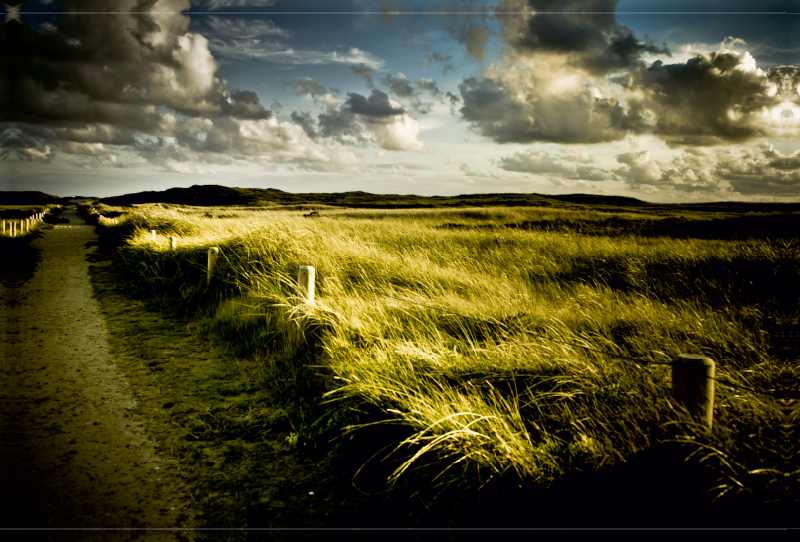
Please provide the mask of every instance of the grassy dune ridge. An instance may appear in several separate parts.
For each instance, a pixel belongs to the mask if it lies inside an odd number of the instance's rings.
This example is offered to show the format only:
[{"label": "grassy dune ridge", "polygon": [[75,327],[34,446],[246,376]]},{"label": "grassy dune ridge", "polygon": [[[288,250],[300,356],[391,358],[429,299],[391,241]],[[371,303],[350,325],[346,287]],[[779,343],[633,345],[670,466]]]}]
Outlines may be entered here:
[{"label": "grassy dune ridge", "polygon": [[[302,211],[264,211],[145,205],[127,208],[100,207],[101,214],[118,218],[118,224],[99,223],[103,240],[120,243],[118,263],[130,289],[202,322],[239,355],[259,359],[265,384],[295,403],[299,438],[323,446],[334,460],[351,441],[333,438],[345,433],[358,438],[366,425],[402,428],[379,456],[394,452],[388,479],[395,482],[422,465],[443,484],[467,478],[481,484],[495,475],[545,488],[559,480],[624,462],[667,441],[679,442],[716,475],[711,496],[749,494],[760,502],[800,500],[800,462],[798,458],[798,345],[800,246],[794,239],[677,239],[648,235],[607,235],[609,213],[537,207],[379,210],[323,209],[313,218]],[[718,383],[713,432],[708,432],[692,420],[671,399],[669,361],[679,352],[706,354],[716,361]],[[616,232],[651,230],[665,218],[645,211],[614,214]],[[316,268],[317,305],[304,305],[296,296],[297,266],[312,265]],[[211,288],[204,285],[207,247],[218,246],[221,252]],[[170,248],[171,235],[179,237],[177,251]]]}]

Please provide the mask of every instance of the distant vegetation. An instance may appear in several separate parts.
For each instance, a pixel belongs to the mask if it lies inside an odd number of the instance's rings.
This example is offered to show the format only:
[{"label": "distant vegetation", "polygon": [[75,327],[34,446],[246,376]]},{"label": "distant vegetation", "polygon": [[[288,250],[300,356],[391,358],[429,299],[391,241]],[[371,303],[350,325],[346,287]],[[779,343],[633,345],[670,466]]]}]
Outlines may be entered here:
[{"label": "distant vegetation", "polygon": [[36,191],[0,191],[0,207],[5,206],[36,206],[64,204],[68,204],[69,198],[64,198]]},{"label": "distant vegetation", "polygon": [[[556,203],[523,206],[385,210],[313,208],[275,190],[272,205],[293,205],[294,211],[205,208],[158,204],[125,208],[101,206],[102,215],[118,217],[119,224],[101,223],[102,239],[119,247],[117,269],[127,288],[201,323],[239,355],[260,361],[263,381],[287,406],[300,441],[325,450],[331,461],[352,462],[355,469],[378,453],[365,469],[390,467],[387,478],[397,482],[423,465],[439,483],[483,483],[492,477],[541,487],[620,464],[672,442],[681,444],[710,478],[710,496],[745,494],[759,502],[800,500],[799,410],[800,251],[797,206],[713,205],[717,213],[643,204],[616,210]],[[708,433],[680,412],[670,393],[669,361],[679,352],[706,354],[717,362],[717,396],[714,432]],[[296,297],[297,268],[302,264],[316,267],[317,305],[309,308]],[[220,247],[219,266],[209,291],[204,284],[207,247]],[[367,199],[367,195],[328,195],[333,200]],[[170,250],[169,236],[179,237],[177,250]],[[483,196],[488,203],[512,196]],[[394,462],[377,463],[391,451]],[[356,440],[335,439],[351,431]]]},{"label": "distant vegetation", "polygon": [[360,191],[336,193],[290,193],[276,189],[236,188],[213,185],[196,185],[189,188],[173,188],[159,192],[153,191],[136,193],[101,199],[104,204],[117,206],[152,203],[161,203],[188,206],[220,206],[281,207],[298,205],[311,210],[316,205],[339,207],[385,209],[460,207],[553,207],[571,209],[582,209],[590,205],[593,209],[608,212],[616,212],[638,207],[654,213],[686,210],[697,211],[739,213],[800,212],[800,203],[753,203],[731,202],[691,204],[653,204],[630,197],[577,194],[570,195],[506,194],[477,194],[454,196],[432,196],[372,194]]}]

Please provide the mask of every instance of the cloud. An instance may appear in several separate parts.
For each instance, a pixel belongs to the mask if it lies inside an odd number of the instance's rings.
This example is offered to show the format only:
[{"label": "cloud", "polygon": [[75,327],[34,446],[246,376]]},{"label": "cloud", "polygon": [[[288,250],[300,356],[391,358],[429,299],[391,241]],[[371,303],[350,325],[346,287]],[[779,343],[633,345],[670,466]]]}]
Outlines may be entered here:
[{"label": "cloud", "polygon": [[530,71],[517,68],[503,70],[487,69],[482,77],[465,77],[458,87],[464,104],[459,111],[463,119],[469,122],[473,131],[498,143],[530,143],[538,141],[569,144],[582,143],[602,143],[621,139],[630,133],[641,133],[647,130],[645,112],[637,100],[629,100],[627,109],[615,98],[602,98],[594,88],[581,85],[550,89]]},{"label": "cloud", "polygon": [[241,40],[214,41],[212,45],[213,50],[223,56],[245,60],[261,61],[294,65],[319,65],[340,63],[347,64],[363,64],[373,69],[380,69],[385,64],[384,60],[371,53],[352,47],[345,51],[296,50],[290,47],[286,48],[280,43],[257,39]]},{"label": "cloud", "polygon": [[448,55],[437,51],[432,51],[426,58],[426,63],[429,64],[432,62],[436,62],[442,66],[442,73],[445,75],[456,70],[453,60],[452,55]]},{"label": "cloud", "polygon": [[459,169],[463,172],[466,177],[483,177],[487,175],[485,173],[470,167],[466,164],[462,164]]},{"label": "cloud", "polygon": [[671,145],[717,145],[728,142],[744,142],[771,135],[775,127],[768,114],[769,109],[778,106],[784,98],[770,95],[772,86],[765,73],[755,67],[755,62],[749,54],[727,52],[698,55],[681,64],[667,64],[657,61],[648,67],[641,67],[631,73],[627,85],[642,94],[642,105],[654,115],[653,133]]},{"label": "cloud", "polygon": [[441,91],[438,87],[437,82],[431,79],[422,78],[415,81],[415,85],[422,91],[428,92],[432,95],[437,97],[441,97]]},{"label": "cloud", "polygon": [[[668,48],[637,37],[632,30],[619,23],[615,12],[620,0],[504,0],[497,5],[497,11],[520,12],[522,16],[485,18],[497,23],[497,35],[505,46],[501,60],[464,79],[459,86],[460,114],[474,132],[500,144],[539,142],[593,144],[620,140],[632,135],[654,134],[672,147],[752,143],[769,136],[788,141],[800,138],[800,103],[797,90],[800,77],[796,68],[775,68],[767,74],[758,69],[751,55],[742,49],[744,41],[730,36],[717,46],[721,50],[709,53],[692,53],[691,58],[668,64],[660,60],[648,65],[644,58],[671,56]],[[492,30],[482,22],[473,22],[453,6],[473,10],[493,8],[486,3],[465,1],[452,3],[452,10],[441,19],[451,37],[466,47],[466,54],[481,62]],[[445,95],[455,110],[455,94]]]},{"label": "cloud", "polygon": [[374,86],[372,74],[373,70],[369,68],[363,63],[351,66],[352,72],[356,75],[363,78],[367,84],[367,86],[371,88]]},{"label": "cloud", "polygon": [[[5,159],[48,161],[62,153],[76,157],[65,162],[76,167],[92,167],[98,164],[121,166],[118,151],[128,151],[165,172],[196,174],[212,172],[211,167],[239,164],[244,160],[270,167],[303,168],[331,172],[353,172],[364,168],[363,161],[334,140],[320,141],[309,115],[295,111],[290,122],[280,122],[260,104],[255,91],[235,89],[215,76],[220,67],[211,52],[209,39],[191,30],[189,16],[174,14],[190,8],[188,0],[121,0],[116,4],[119,15],[73,16],[73,10],[106,12],[107,4],[99,0],[85,0],[79,4],[65,4],[64,15],[38,33],[21,23],[12,38],[6,25],[0,25],[0,43],[18,45],[20,53],[14,57],[15,69],[11,71],[7,54],[0,61],[0,154]],[[331,92],[311,78],[299,78],[295,84],[334,111],[356,118],[365,138],[393,149],[424,150],[414,136],[416,122],[400,107],[374,99],[352,105],[358,112],[342,108]],[[240,22],[217,19],[208,25],[220,36],[234,34],[283,38],[289,34],[263,20],[250,30]],[[365,62],[374,66],[383,63],[356,48],[345,54],[298,52],[298,59],[305,61]],[[389,117],[381,117],[380,107],[388,108]],[[235,5],[219,3],[218,8]]]},{"label": "cloud", "polygon": [[772,145],[762,147],[762,155],[757,155],[752,149],[743,148],[721,152],[717,154],[718,162],[714,172],[721,178],[727,180],[736,192],[745,195],[767,195],[785,197],[800,197],[800,150],[787,157],[773,150]]},{"label": "cloud", "polygon": [[311,117],[310,113],[293,111],[290,117],[293,123],[301,127],[311,139],[315,139],[319,136],[314,127],[314,122]]},{"label": "cloud", "polygon": [[12,126],[4,129],[0,134],[0,157],[4,160],[8,159],[12,152],[18,159],[28,161],[50,162],[54,157],[55,153],[52,151],[51,147],[42,142],[40,138],[36,138],[24,133],[17,127]]},{"label": "cloud", "polygon": [[318,118],[319,128],[319,136],[326,138],[330,138],[342,144],[346,144],[364,146],[368,143],[368,136],[364,127],[353,113],[346,109],[338,109],[319,114]]},{"label": "cloud", "polygon": [[341,143],[366,145],[372,136],[380,147],[386,150],[420,152],[429,152],[418,138],[420,131],[419,123],[407,113],[401,105],[389,99],[387,94],[377,89],[373,89],[369,97],[356,93],[348,93],[348,98],[339,110],[334,110],[319,115],[320,136],[332,138]]},{"label": "cloud", "polygon": [[[161,109],[165,107],[187,116],[218,115],[257,119],[270,117],[270,113],[259,104],[255,94],[230,88],[213,75],[219,67],[208,49],[208,40],[200,35],[189,32],[189,18],[182,15],[136,13],[143,8],[133,0],[120,0],[117,8],[122,14],[88,17],[71,15],[72,10],[105,11],[108,5],[100,0],[86,0],[80,4],[65,4],[65,14],[56,21],[57,32],[38,33],[25,26],[18,28],[19,54],[15,54],[15,70],[3,69],[0,78],[0,101],[6,122],[23,122],[33,125],[67,126],[103,124],[150,133],[167,133],[175,126],[176,116]],[[187,0],[160,0],[158,11],[180,11],[190,8]],[[0,42],[8,43],[7,28],[2,26]]]},{"label": "cloud", "polygon": [[424,115],[430,113],[433,107],[433,102],[424,102],[420,98],[423,92],[428,92],[435,96],[440,97],[441,93],[435,81],[431,79],[419,79],[413,83],[402,73],[398,73],[397,76],[389,74],[380,80],[381,84],[389,88],[390,92],[399,98],[409,99],[410,104],[410,108],[419,115]]},{"label": "cloud", "polygon": [[110,153],[112,152],[101,143],[79,143],[71,141],[59,140],[55,140],[54,143],[64,152],[70,154],[77,154],[97,156]]},{"label": "cloud", "polygon": [[564,166],[555,162],[549,154],[543,151],[534,152],[529,150],[528,152],[520,152],[511,157],[501,157],[499,167],[507,171],[512,171],[536,174],[555,174],[561,176],[567,175],[571,171]]},{"label": "cloud", "polygon": [[279,80],[286,91],[294,90],[297,95],[309,95],[315,103],[322,103],[329,111],[335,109],[340,103],[330,92],[338,93],[340,89],[332,87],[329,89],[314,79],[309,77],[300,77],[295,79],[294,83],[290,84],[279,78]]},{"label": "cloud", "polygon": [[683,192],[697,192],[720,193],[726,190],[721,184],[721,179],[716,168],[718,160],[714,154],[708,151],[695,150],[685,151],[670,162],[651,160],[649,150],[636,153],[625,153],[617,156],[617,161],[628,167],[615,170],[618,177],[626,182],[631,188],[645,190],[654,188],[663,189],[672,189]]},{"label": "cloud", "polygon": [[417,96],[417,92],[404,74],[398,73],[397,77],[390,74],[380,80],[383,85],[389,88],[390,92],[401,98],[408,98]]},{"label": "cloud", "polygon": [[280,28],[272,21],[268,19],[262,19],[213,16],[204,16],[192,20],[193,27],[212,41],[216,39],[237,39],[260,38],[271,36],[287,39],[293,37],[293,32]]},{"label": "cloud", "polygon": [[558,158],[563,160],[582,163],[589,163],[594,162],[594,158],[588,154],[586,147],[575,145],[566,149],[562,149],[561,154],[557,155]]},{"label": "cloud", "polygon": [[389,99],[387,94],[374,88],[369,98],[357,93],[348,93],[348,98],[344,107],[353,113],[376,119],[378,119],[402,115],[406,112],[402,107],[393,105]]},{"label": "cloud", "polygon": [[630,69],[640,63],[644,53],[670,54],[665,45],[657,46],[651,43],[640,41],[630,29],[618,23],[616,19],[616,7],[620,0],[574,0],[566,4],[560,0],[507,0],[501,4],[503,10],[527,12],[523,17],[499,17],[502,26],[501,33],[506,41],[514,47],[518,54],[532,56],[541,54],[562,56],[568,64],[593,76],[601,76],[611,72]]},{"label": "cloud", "polygon": [[601,169],[584,165],[566,166],[556,161],[553,157],[543,150],[535,151],[519,152],[509,157],[500,157],[499,162],[499,168],[506,171],[518,172],[571,180],[599,181],[608,180],[612,177],[610,173]]}]

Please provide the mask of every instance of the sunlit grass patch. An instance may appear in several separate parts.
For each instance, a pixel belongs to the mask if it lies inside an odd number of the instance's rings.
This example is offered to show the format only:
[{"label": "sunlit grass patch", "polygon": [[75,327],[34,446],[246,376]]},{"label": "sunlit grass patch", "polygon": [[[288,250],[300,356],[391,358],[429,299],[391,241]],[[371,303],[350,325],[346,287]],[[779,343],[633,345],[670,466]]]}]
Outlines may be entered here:
[{"label": "sunlit grass patch", "polygon": [[[545,487],[573,472],[592,472],[627,461],[669,439],[716,450],[708,458],[718,460],[721,480],[736,480],[727,492],[759,492],[783,482],[784,494],[797,496],[796,453],[779,459],[786,435],[796,435],[796,411],[774,401],[795,401],[800,372],[797,368],[800,252],[794,241],[676,239],[514,227],[526,223],[608,222],[609,213],[523,208],[374,211],[324,209],[311,218],[305,210],[185,209],[152,205],[125,209],[117,224],[107,227],[126,239],[119,251],[120,268],[134,288],[203,321],[238,353],[260,360],[267,378],[329,405],[369,404],[369,417],[335,429],[351,431],[362,423],[402,425],[409,433],[393,446],[400,461],[389,477],[395,482],[417,464],[440,465],[440,472],[454,473],[453,466],[473,464],[496,476],[513,476]],[[717,420],[712,434],[685,418],[670,396],[669,362],[678,352],[702,353],[717,361]],[[317,297],[314,307],[304,304],[297,291],[297,267],[315,266]],[[211,284],[206,286],[206,250],[219,246],[220,254]],[[614,215],[618,220],[647,222],[657,219],[643,212]],[[763,445],[753,441],[752,434],[762,434]],[[173,251],[169,237],[179,238]]]}]

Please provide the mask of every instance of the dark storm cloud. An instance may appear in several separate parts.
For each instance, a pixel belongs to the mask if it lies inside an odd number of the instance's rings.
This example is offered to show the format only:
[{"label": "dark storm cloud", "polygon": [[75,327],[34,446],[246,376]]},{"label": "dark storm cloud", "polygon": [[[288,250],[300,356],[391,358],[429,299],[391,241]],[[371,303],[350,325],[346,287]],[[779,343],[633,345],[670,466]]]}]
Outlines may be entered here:
[{"label": "dark storm cloud", "polygon": [[338,110],[323,113],[318,116],[319,124],[319,134],[323,137],[330,137],[341,142],[348,140],[362,144],[366,143],[367,138],[365,130],[364,122],[369,123],[391,122],[396,116],[405,114],[405,110],[391,105],[387,94],[374,88],[368,98],[357,93],[348,93],[348,98],[343,106]]},{"label": "dark storm cloud", "polygon": [[[209,42],[203,35],[190,31],[189,17],[173,13],[189,9],[189,0],[121,0],[115,4],[115,15],[72,16],[73,12],[108,12],[108,3],[101,0],[55,0],[65,14],[54,24],[44,23],[38,32],[17,21],[0,25],[0,46],[16,54],[0,56],[0,155],[16,159],[48,161],[57,156],[54,149],[70,155],[84,155],[90,158],[64,161],[75,166],[120,166],[117,150],[132,152],[166,172],[209,173],[208,164],[227,165],[246,159],[271,169],[286,156],[299,163],[309,162],[326,171],[349,171],[359,167],[361,160],[341,146],[320,147],[309,136],[315,133],[307,115],[298,113],[292,117],[298,123],[280,122],[263,107],[254,91],[234,89],[214,75],[220,67],[209,49]],[[218,34],[247,33],[247,27],[237,21],[212,23]],[[317,96],[324,87],[308,77],[297,81],[297,88]],[[249,33],[284,35],[274,25],[261,21]],[[335,101],[326,94],[320,98],[329,108],[336,107]],[[161,13],[148,13],[155,8]]]},{"label": "dark storm cloud", "polygon": [[744,56],[733,53],[712,53],[707,56],[698,56],[680,64],[664,64],[660,61],[633,71],[630,80],[633,88],[643,93],[645,107],[655,115],[654,133],[673,145],[713,145],[725,142],[742,142],[755,138],[770,135],[771,128],[761,114],[765,108],[777,106],[782,100],[776,96],[770,96],[770,83],[765,75],[746,67]]},{"label": "dark storm cloud", "polygon": [[356,93],[347,93],[348,98],[339,109],[330,109],[318,116],[319,126],[319,134],[323,137],[328,137],[338,142],[348,144],[366,145],[371,142],[375,142],[383,149],[396,151],[429,152],[417,138],[420,128],[416,120],[410,117],[403,107],[392,103],[387,94],[377,89],[373,89],[369,97]]},{"label": "dark storm cloud", "polygon": [[364,145],[367,141],[364,126],[358,122],[355,114],[348,110],[341,109],[322,113],[318,116],[319,130],[320,137],[330,138],[341,143],[359,144]]},{"label": "dark storm cloud", "polygon": [[389,88],[390,92],[399,98],[408,99],[410,102],[410,109],[418,115],[424,115],[430,113],[433,107],[433,103],[423,101],[420,97],[425,91],[436,97],[440,97],[441,93],[435,81],[431,79],[419,79],[413,83],[409,80],[401,73],[396,76],[389,74],[380,80],[381,84]]},{"label": "dark storm cloud", "polygon": [[613,71],[628,69],[638,64],[643,53],[669,54],[666,45],[656,46],[651,43],[640,41],[630,29],[618,23],[616,19],[616,7],[620,0],[574,0],[566,3],[562,0],[506,0],[501,6],[508,10],[526,10],[532,13],[525,18],[501,18],[503,37],[521,54],[553,53],[566,56],[569,63],[598,77]]},{"label": "dark storm cloud", "polygon": [[594,96],[589,88],[578,92],[533,96],[528,99],[519,99],[520,90],[512,84],[508,84],[499,79],[484,77],[466,77],[458,87],[464,104],[460,111],[462,118],[470,122],[473,130],[499,143],[529,143],[537,141],[545,141],[559,143],[600,143],[618,140],[630,133],[639,133],[647,129],[640,103],[631,100],[627,111],[616,99],[604,99]]},{"label": "dark storm cloud", "polygon": [[347,93],[348,97],[343,108],[353,113],[374,119],[385,119],[404,114],[405,110],[401,107],[396,107],[391,104],[387,94],[377,89],[373,89],[369,98],[356,93]]},{"label": "dark storm cloud", "polygon": [[[1,121],[59,128],[84,129],[88,126],[109,126],[119,130],[134,130],[156,135],[169,134],[179,120],[174,115],[158,108],[165,107],[185,116],[222,116],[245,120],[270,119],[271,113],[262,106],[254,93],[230,88],[213,75],[218,66],[209,51],[204,37],[189,32],[189,18],[181,15],[153,15],[145,13],[156,5],[156,0],[122,0],[116,3],[114,15],[72,16],[71,11],[102,12],[108,10],[108,4],[101,0],[56,0],[56,4],[66,13],[54,25],[43,25],[39,33],[18,22],[0,25],[0,44],[4,50],[15,50],[15,55],[2,55],[0,81]],[[188,0],[165,0],[158,4],[159,10],[180,11],[190,8]],[[98,142],[109,142],[97,128]]]}]

